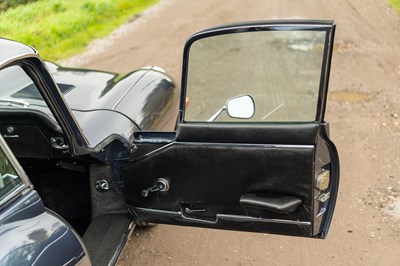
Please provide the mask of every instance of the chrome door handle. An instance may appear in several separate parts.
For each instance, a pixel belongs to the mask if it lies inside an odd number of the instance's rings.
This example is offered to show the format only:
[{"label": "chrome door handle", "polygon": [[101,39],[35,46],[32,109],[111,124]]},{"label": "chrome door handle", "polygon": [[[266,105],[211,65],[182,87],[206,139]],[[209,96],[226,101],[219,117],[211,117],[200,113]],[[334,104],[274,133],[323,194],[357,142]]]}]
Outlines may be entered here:
[{"label": "chrome door handle", "polygon": [[4,138],[19,138],[19,135],[3,135]]},{"label": "chrome door handle", "polygon": [[204,212],[207,210],[205,209],[190,209],[187,207],[185,207],[185,213],[191,214],[194,213]]}]

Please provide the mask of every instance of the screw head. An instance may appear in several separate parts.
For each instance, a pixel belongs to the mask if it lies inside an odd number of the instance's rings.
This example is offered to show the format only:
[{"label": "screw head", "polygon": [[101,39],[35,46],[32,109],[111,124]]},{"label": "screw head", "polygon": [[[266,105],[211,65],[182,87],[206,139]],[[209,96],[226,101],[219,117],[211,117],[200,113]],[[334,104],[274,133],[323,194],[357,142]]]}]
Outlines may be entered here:
[{"label": "screw head", "polygon": [[8,127],[7,128],[7,133],[12,134],[15,130],[15,128],[11,126],[10,126]]}]

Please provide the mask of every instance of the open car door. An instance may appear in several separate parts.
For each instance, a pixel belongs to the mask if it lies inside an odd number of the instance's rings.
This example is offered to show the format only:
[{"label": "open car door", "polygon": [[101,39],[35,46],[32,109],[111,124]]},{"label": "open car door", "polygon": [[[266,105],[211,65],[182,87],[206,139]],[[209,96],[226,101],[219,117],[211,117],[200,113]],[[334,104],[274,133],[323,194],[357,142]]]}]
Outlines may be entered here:
[{"label": "open car door", "polygon": [[276,234],[322,238],[327,234],[334,210],[339,180],[339,161],[336,148],[329,138],[329,127],[324,118],[335,26],[332,21],[267,21],[223,26],[202,31],[193,35],[186,44],[184,54],[180,115],[175,132],[137,132],[136,137],[136,158],[122,169],[129,210],[138,221],[234,230],[272,233]]}]

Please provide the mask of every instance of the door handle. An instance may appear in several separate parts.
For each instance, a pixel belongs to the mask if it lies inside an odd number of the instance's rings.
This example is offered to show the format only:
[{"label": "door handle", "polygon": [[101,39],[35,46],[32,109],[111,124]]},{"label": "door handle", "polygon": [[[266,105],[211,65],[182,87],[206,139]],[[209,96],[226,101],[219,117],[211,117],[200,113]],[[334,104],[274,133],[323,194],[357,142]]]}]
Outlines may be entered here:
[{"label": "door handle", "polygon": [[187,207],[185,207],[185,213],[190,214],[204,212],[207,210],[205,209],[191,209]]},{"label": "door handle", "polygon": [[151,187],[147,189],[142,190],[141,195],[146,198],[147,197],[148,197],[151,192],[154,192],[159,191],[164,192],[169,190],[169,182],[166,180],[162,178],[158,178],[156,182],[156,184]]},{"label": "door handle", "polygon": [[19,138],[19,135],[3,135],[4,138]]}]

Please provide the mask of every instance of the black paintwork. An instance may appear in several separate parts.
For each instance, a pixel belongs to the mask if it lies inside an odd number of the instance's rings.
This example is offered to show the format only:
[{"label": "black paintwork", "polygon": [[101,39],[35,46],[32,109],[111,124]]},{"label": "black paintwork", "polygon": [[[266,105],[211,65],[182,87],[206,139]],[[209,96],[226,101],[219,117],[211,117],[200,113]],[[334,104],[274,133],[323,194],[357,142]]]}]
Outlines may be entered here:
[{"label": "black paintwork", "polygon": [[32,191],[22,195],[0,212],[0,265],[45,265],[51,262],[52,265],[74,265],[83,260],[87,255],[83,247],[73,229],[58,217],[46,210],[39,196],[36,192]]},{"label": "black paintwork", "polygon": [[[18,65],[22,67],[36,84],[38,89],[64,133],[69,145],[71,155],[80,155],[98,152],[108,144],[116,139],[122,142],[130,149],[134,132],[140,130],[173,130],[177,115],[177,107],[178,95],[174,81],[162,69],[155,67],[145,68],[123,75],[101,71],[67,68],[63,68],[51,63],[45,63],[39,58],[34,50],[27,48],[24,54],[20,55],[17,60],[5,59],[2,68],[13,65]],[[11,53],[13,47],[24,46],[11,41],[0,39],[0,46],[5,47],[5,54]],[[104,121],[108,121],[108,126],[104,127]]]},{"label": "black paintwork", "polygon": [[[66,68],[51,65],[51,72],[57,83],[74,85],[73,89],[63,95],[78,124],[83,129],[89,147],[99,150],[114,139],[118,139],[126,145],[131,146],[134,132],[141,130],[174,130],[171,121],[175,121],[177,116],[173,109],[177,107],[177,99],[176,86],[171,78],[157,68],[145,68],[123,75],[91,70]],[[107,121],[107,127],[103,127],[105,121]]]},{"label": "black paintwork", "polygon": [[[74,88],[63,94],[74,115],[76,115],[80,112],[91,112],[95,114],[96,111],[109,111],[123,116],[141,130],[163,130],[168,129],[167,124],[169,120],[176,118],[170,116],[165,118],[164,113],[174,106],[177,98],[176,87],[172,79],[158,68],[144,68],[122,75],[101,71],[83,69],[65,68],[46,62],[57,84],[72,84]],[[84,129],[88,122],[78,120],[78,122]],[[118,133],[122,131],[113,130]],[[174,129],[170,127],[169,130]]]}]

